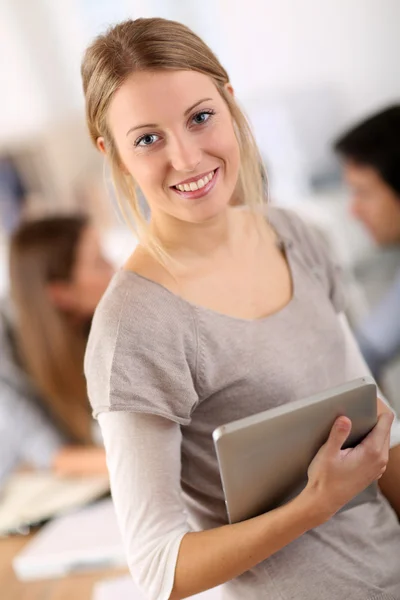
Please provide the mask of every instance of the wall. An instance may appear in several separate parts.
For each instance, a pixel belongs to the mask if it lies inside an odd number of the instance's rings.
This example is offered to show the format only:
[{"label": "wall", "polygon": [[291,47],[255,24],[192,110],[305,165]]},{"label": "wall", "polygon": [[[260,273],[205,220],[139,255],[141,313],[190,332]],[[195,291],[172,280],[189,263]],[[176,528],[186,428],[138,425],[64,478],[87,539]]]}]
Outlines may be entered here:
[{"label": "wall", "polygon": [[82,106],[79,72],[81,55],[88,41],[108,23],[127,17],[158,15],[179,19],[192,27],[210,43],[228,69],[238,94],[245,102],[260,94],[264,97],[301,89],[331,88],[340,95],[343,122],[400,96],[400,78],[398,74],[400,3],[396,0],[292,0],[247,0],[192,1],[168,0],[138,0],[133,3],[129,0],[36,0],[30,3],[23,0],[0,0],[0,53],[8,58],[2,65],[0,79],[4,91],[0,100],[0,122],[3,139],[35,130],[44,123]]},{"label": "wall", "polygon": [[83,51],[92,38],[110,24],[130,16],[161,16],[180,20],[190,26],[210,44],[228,70],[238,97],[251,116],[256,134],[272,174],[273,192],[283,201],[306,194],[311,180],[330,177],[335,168],[329,148],[331,140],[347,124],[371,110],[400,98],[397,58],[400,54],[400,39],[397,29],[400,18],[400,3],[396,0],[267,0],[194,0],[190,1],[174,0],[54,0],[0,0],[0,54],[11,58],[1,65],[0,84],[5,93],[0,96],[0,146],[24,139],[28,140],[42,130],[50,130],[56,145],[49,155],[49,161],[58,154],[57,169],[61,178],[64,167],[63,146],[80,148],[65,159],[76,176],[87,168],[84,157],[89,150],[83,137],[60,140],[58,131],[69,131],[69,123],[82,118],[83,105],[79,69]]},{"label": "wall", "polygon": [[381,104],[400,97],[400,77],[398,73],[398,58],[400,54],[400,37],[398,31],[400,20],[400,3],[396,0],[309,0],[279,0],[250,1],[220,0],[224,17],[221,24],[229,47],[228,67],[237,90],[246,98],[261,93],[275,93],[279,90],[323,87],[337,89],[342,95],[345,119],[351,119]]}]

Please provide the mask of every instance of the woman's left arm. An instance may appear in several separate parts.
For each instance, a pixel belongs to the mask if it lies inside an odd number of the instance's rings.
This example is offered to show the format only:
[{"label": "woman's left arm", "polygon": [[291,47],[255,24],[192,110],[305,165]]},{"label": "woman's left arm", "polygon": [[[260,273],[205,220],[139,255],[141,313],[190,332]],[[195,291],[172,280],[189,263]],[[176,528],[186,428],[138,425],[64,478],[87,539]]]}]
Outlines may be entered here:
[{"label": "woman's left arm", "polygon": [[[382,492],[386,497],[400,519],[400,422],[398,418],[393,421],[391,436],[391,448],[389,456],[389,460],[386,471],[379,481],[379,485]],[[370,371],[363,357],[352,332],[345,315],[342,312],[339,316],[340,323],[346,340],[346,363],[347,367],[346,374],[347,380],[355,379],[367,375],[371,376]],[[385,412],[395,412],[388,404],[378,388],[379,397],[378,400],[378,414]]]},{"label": "woman's left arm", "polygon": [[[400,521],[400,446],[398,438],[397,440],[397,445],[393,445],[393,440],[389,454],[389,461],[387,465],[386,470],[379,481],[379,487],[395,511]],[[378,398],[378,414],[385,412],[391,412],[391,410],[382,400]],[[395,441],[398,436],[400,424],[398,419],[395,419],[393,426],[397,427],[394,432]]]},{"label": "woman's left arm", "polygon": [[[400,520],[400,444],[390,449],[389,457],[389,461],[385,472],[379,481],[379,485],[381,490],[391,505]],[[385,406],[386,411],[389,410]]]}]

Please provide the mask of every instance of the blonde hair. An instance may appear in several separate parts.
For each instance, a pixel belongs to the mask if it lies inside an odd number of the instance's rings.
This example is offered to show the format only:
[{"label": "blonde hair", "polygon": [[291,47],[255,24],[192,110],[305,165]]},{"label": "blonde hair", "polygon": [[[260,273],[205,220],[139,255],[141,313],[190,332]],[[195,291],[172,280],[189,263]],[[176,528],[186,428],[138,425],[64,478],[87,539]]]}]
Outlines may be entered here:
[{"label": "blonde hair", "polygon": [[[161,260],[167,256],[160,244],[150,232],[147,222],[140,208],[134,182],[131,176],[123,172],[117,150],[107,124],[107,112],[114,94],[131,74],[138,71],[177,70],[192,70],[206,75],[211,78],[228,107],[231,114],[240,151],[241,163],[238,181],[237,192],[242,201],[256,213],[265,202],[265,176],[260,155],[247,119],[233,97],[226,89],[229,79],[227,72],[207,45],[187,27],[180,23],[159,18],[126,20],[95,39],[85,53],[81,70],[86,106],[86,119],[92,141],[95,145],[98,138],[103,137],[110,162],[114,186],[121,211],[128,221],[133,217],[136,233],[141,244]],[[128,201],[128,211],[123,199]]]},{"label": "blonde hair", "polygon": [[83,363],[87,337],[85,326],[72,326],[69,317],[51,302],[47,287],[53,282],[70,280],[75,265],[77,248],[88,222],[83,216],[56,216],[24,223],[13,233],[10,245],[10,270],[11,294],[16,315],[16,321],[14,330],[18,355],[56,423],[70,437],[71,441],[87,444],[91,443],[91,425],[92,421],[83,372]]}]

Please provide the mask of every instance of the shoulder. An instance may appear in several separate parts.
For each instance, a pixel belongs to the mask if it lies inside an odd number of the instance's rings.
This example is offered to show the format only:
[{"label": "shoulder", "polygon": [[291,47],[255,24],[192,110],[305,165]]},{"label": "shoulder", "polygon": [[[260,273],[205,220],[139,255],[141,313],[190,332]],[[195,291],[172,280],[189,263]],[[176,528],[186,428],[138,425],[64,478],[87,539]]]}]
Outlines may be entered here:
[{"label": "shoulder", "polygon": [[97,308],[93,319],[85,357],[85,370],[87,374],[92,365],[102,364],[110,370],[115,353],[123,357],[137,355],[157,351],[169,351],[192,352],[196,344],[196,328],[193,314],[190,305],[161,285],[131,271],[121,270],[115,276]]},{"label": "shoulder", "polygon": [[269,207],[267,213],[267,217],[270,223],[277,233],[281,241],[283,241],[286,247],[292,247],[308,266],[313,269],[317,269],[329,270],[338,268],[336,257],[333,249],[325,233],[316,225],[308,221],[293,210],[279,207]]},{"label": "shoulder", "polygon": [[267,208],[267,218],[281,239],[292,245],[296,245],[299,249],[312,254],[316,257],[322,252],[327,250],[328,244],[322,232],[314,225],[308,222],[293,210],[272,206]]},{"label": "shoulder", "polygon": [[294,210],[273,205],[267,205],[265,211],[268,220],[272,225],[276,229],[281,233],[298,235],[302,233],[303,229],[307,227],[304,221]]},{"label": "shoulder", "polygon": [[286,248],[291,250],[291,254],[295,261],[299,264],[323,284],[337,312],[344,310],[346,305],[346,296],[342,270],[336,259],[335,254],[325,234],[313,224],[308,223],[293,210],[271,207],[267,211],[267,218]]},{"label": "shoulder", "polygon": [[190,324],[192,317],[190,306],[179,297],[160,284],[135,273],[131,271],[121,270],[116,274],[96,310],[93,320],[89,339],[98,332],[102,332],[105,337],[123,336],[127,330],[129,335],[136,334],[154,332],[160,333],[164,330],[180,331]]},{"label": "shoulder", "polygon": [[190,305],[161,286],[132,272],[121,271],[114,278],[108,290],[99,305],[93,320],[85,357],[85,371],[88,387],[88,393],[95,417],[103,411],[118,410],[144,412],[165,416],[181,423],[189,423],[191,410],[197,399],[195,389],[198,355],[197,330]]}]

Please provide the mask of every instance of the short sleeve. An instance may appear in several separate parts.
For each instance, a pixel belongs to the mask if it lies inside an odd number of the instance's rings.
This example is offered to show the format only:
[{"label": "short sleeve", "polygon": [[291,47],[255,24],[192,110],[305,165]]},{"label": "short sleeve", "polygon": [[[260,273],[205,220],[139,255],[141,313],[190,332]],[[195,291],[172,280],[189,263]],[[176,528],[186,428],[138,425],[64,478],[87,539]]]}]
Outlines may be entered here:
[{"label": "short sleeve", "polygon": [[283,233],[282,237],[290,244],[294,244],[301,255],[311,273],[318,279],[323,286],[336,312],[341,314],[346,308],[346,297],[343,271],[336,258],[331,244],[322,230],[313,224],[307,223],[292,210],[272,208],[272,224],[276,227],[278,234]]},{"label": "short sleeve", "polygon": [[188,425],[198,398],[196,386],[197,340],[193,317],[187,305],[176,296],[156,284],[129,272],[120,272],[98,307],[93,320],[85,358],[85,371],[89,397],[95,418],[102,412],[123,411],[157,415],[171,420],[182,425]]}]

